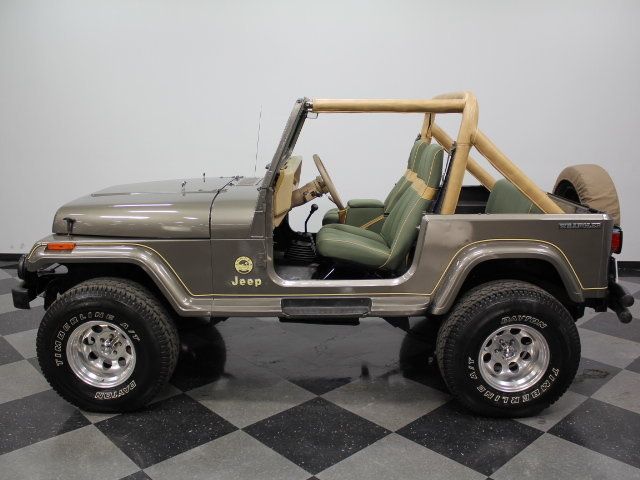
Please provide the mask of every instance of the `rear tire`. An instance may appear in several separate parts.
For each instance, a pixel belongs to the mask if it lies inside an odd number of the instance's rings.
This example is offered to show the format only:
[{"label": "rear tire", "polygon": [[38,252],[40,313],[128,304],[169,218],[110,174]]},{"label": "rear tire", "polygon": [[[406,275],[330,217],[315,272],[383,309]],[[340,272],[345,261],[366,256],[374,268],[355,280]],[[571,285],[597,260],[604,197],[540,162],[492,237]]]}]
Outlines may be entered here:
[{"label": "rear tire", "polygon": [[572,382],[580,362],[580,340],[573,319],[565,307],[547,292],[536,286],[522,281],[500,280],[483,284],[464,294],[454,306],[439,331],[436,355],[445,383],[458,401],[474,412],[484,415],[498,417],[517,417],[535,415],[558,400]]},{"label": "rear tire", "polygon": [[97,412],[118,412],[138,409],[150,401],[168,381],[174,371],[178,357],[179,345],[178,333],[167,308],[148,290],[135,282],[114,278],[97,278],[80,283],[63,294],[48,309],[39,327],[36,344],[38,360],[43,374],[54,390],[71,403],[85,410]]}]

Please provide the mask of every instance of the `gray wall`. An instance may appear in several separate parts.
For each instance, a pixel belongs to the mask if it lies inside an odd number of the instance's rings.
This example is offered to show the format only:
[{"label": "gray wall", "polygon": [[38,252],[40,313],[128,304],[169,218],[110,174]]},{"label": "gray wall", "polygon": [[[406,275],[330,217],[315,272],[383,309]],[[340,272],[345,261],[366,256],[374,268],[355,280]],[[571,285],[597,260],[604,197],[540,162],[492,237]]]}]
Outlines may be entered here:
[{"label": "gray wall", "polygon": [[[596,162],[608,168],[619,189],[625,233],[625,259],[640,260],[640,221],[635,213],[639,201],[637,131],[640,124],[640,28],[640,1],[525,2],[327,1],[72,1],[0,0],[0,252],[21,252],[50,230],[52,216],[58,204],[110,184],[201,175],[253,174],[258,114],[263,109],[258,172],[270,159],[293,101],[298,97],[428,97],[441,92],[470,89],[480,98],[480,127],[540,185],[550,190],[559,171],[568,164]],[[325,116],[307,124],[298,151],[305,156],[304,179],[315,175],[310,154],[320,153],[344,198],[383,197],[402,172],[408,151],[421,122],[417,116]],[[299,225],[307,208],[293,215]]]}]

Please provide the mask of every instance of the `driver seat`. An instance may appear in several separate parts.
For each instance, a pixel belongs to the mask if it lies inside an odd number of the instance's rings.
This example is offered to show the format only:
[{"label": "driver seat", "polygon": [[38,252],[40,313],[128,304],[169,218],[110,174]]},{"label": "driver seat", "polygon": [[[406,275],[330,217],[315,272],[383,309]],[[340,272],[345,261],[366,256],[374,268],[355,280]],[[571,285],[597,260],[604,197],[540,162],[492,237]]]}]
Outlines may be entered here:
[{"label": "driver seat", "polygon": [[417,236],[421,219],[436,197],[442,174],[443,158],[443,148],[439,145],[423,142],[423,146],[417,150],[414,168],[416,176],[400,196],[389,213],[379,233],[363,228],[345,224],[329,224],[322,227],[317,234],[316,243],[318,251],[322,256],[330,258],[337,262],[354,264],[371,269],[379,269],[387,271],[395,271],[401,266]]},{"label": "driver seat", "polygon": [[[349,200],[347,205],[346,224],[365,228],[379,233],[384,219],[390,212],[402,195],[410,185],[416,174],[416,161],[419,154],[429,143],[419,138],[414,144],[410,152],[405,173],[395,184],[383,202],[376,199],[355,199]],[[339,217],[338,208],[332,208],[327,211],[322,220],[322,225],[335,224],[339,224]]]}]

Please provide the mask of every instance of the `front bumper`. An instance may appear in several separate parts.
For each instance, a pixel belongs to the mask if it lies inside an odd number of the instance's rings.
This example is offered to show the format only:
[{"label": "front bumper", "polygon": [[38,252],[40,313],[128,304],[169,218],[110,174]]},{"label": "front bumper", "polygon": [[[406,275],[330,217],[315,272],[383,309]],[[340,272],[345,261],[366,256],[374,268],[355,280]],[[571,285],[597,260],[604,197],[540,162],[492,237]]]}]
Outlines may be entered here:
[{"label": "front bumper", "polygon": [[21,281],[19,285],[15,287],[11,290],[14,307],[20,309],[30,309],[30,303],[37,295],[34,289],[28,286],[25,281]]},{"label": "front bumper", "polygon": [[14,307],[20,309],[30,309],[30,302],[37,296],[36,279],[35,275],[30,275],[26,268],[26,256],[22,255],[19,260],[17,270],[18,276],[21,280],[18,286],[15,287],[11,290]]}]

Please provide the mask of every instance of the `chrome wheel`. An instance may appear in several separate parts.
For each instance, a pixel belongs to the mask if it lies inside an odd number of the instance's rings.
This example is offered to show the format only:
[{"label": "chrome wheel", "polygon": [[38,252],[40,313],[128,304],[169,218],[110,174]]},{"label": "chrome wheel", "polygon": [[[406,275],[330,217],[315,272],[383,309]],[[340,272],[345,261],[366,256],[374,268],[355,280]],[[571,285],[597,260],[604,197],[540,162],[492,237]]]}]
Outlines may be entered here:
[{"label": "chrome wheel", "polygon": [[67,358],[71,369],[77,377],[87,384],[95,387],[106,388],[114,387],[126,381],[134,370],[136,358],[134,345],[125,331],[115,324],[104,321],[90,321],[79,326],[71,332],[66,348]]},{"label": "chrome wheel", "polygon": [[482,377],[491,387],[503,392],[517,392],[526,390],[536,384],[544,375],[548,367],[550,358],[548,343],[541,333],[527,325],[519,324],[514,324],[497,329],[486,338],[481,347],[478,360],[479,369]]}]

